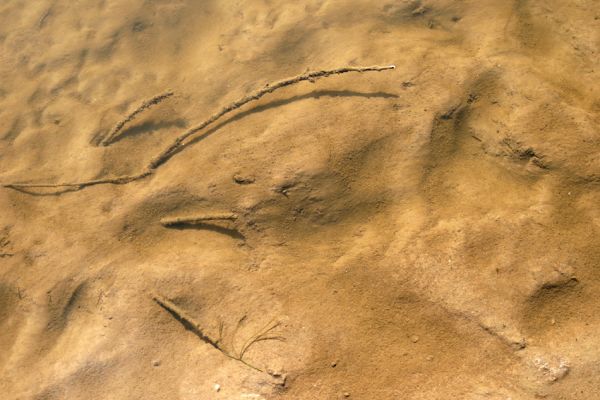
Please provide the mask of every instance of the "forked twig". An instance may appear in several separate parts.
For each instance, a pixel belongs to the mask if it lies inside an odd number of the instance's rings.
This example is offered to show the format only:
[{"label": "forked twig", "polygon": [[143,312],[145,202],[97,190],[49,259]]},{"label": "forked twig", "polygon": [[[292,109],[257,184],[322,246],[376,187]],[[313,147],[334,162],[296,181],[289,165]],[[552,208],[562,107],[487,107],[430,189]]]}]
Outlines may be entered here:
[{"label": "forked twig", "polygon": [[130,122],[139,114],[145,110],[153,106],[174,95],[174,92],[168,91],[143,102],[141,105],[123,119],[116,124],[115,126],[106,136],[101,142],[102,146],[107,146],[113,142],[119,135],[121,131],[126,124]]},{"label": "forked twig", "polygon": [[[249,95],[245,96],[223,108],[198,125],[188,130],[174,140],[172,144],[155,157],[151,161],[142,172],[136,175],[127,176],[72,183],[53,184],[49,183],[40,184],[24,183],[18,183],[2,184],[3,187],[19,190],[32,194],[27,188],[70,188],[73,192],[89,186],[103,184],[124,184],[147,177],[153,173],[155,169],[169,160],[173,155],[187,147],[192,141],[185,141],[224,116],[250,102],[255,101],[270,93],[282,88],[305,81],[313,82],[318,79],[351,72],[366,72],[392,70],[394,65],[386,66],[344,67],[331,70],[322,70],[306,73],[271,83]],[[170,91],[148,101],[115,126],[115,127],[103,141],[104,146],[109,144],[116,136],[126,123],[132,120],[138,113],[165,98],[160,96],[170,95]],[[57,194],[64,193],[64,191],[55,193]]]},{"label": "forked twig", "polygon": [[[172,315],[176,319],[189,330],[195,334],[203,341],[218,350],[227,357],[240,362],[251,368],[261,372],[265,371],[247,362],[243,358],[248,349],[254,344],[261,341],[274,340],[285,341],[285,338],[278,336],[268,336],[269,333],[279,326],[279,323],[272,321],[268,324],[258,333],[250,337],[244,344],[239,353],[235,351],[235,346],[232,345],[233,352],[229,352],[223,347],[222,342],[224,334],[224,325],[221,321],[219,325],[219,338],[214,340],[203,331],[199,323],[194,320],[189,314],[167,299],[159,295],[153,295],[153,300]],[[238,322],[238,327],[244,318]]]},{"label": "forked twig", "polygon": [[256,343],[262,341],[270,340],[274,340],[285,341],[285,338],[278,336],[268,336],[268,334],[279,326],[279,323],[274,321],[270,321],[261,331],[248,339],[244,344],[241,349],[239,353],[240,360],[245,354],[250,347]]}]

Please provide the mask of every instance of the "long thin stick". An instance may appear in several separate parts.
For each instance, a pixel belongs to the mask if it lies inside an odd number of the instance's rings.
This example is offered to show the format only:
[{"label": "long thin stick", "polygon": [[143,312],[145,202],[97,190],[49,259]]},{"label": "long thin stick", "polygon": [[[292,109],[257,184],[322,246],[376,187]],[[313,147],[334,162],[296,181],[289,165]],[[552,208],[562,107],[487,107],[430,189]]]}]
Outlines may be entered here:
[{"label": "long thin stick", "polygon": [[351,72],[360,72],[381,71],[395,69],[393,64],[388,66],[349,67],[344,67],[332,70],[322,70],[313,72],[309,72],[269,84],[263,88],[230,104],[219,111],[200,124],[190,129],[180,136],[165,150],[151,161],[149,165],[149,169],[155,169],[167,160],[178,150],[185,145],[184,140],[211,124],[218,120],[225,115],[235,110],[252,101],[256,101],[265,95],[273,92],[281,88],[286,87],[304,81],[313,81],[317,79],[339,74]]},{"label": "long thin stick", "polygon": [[[211,116],[203,122],[182,134],[170,145],[150,162],[143,172],[136,175],[127,176],[72,183],[51,184],[53,183],[35,184],[18,183],[2,184],[3,187],[19,190],[26,188],[57,188],[70,187],[74,192],[89,186],[103,184],[124,184],[147,177],[152,174],[154,170],[171,158],[176,153],[188,146],[192,142],[183,142],[187,139],[224,116],[250,102],[255,101],[267,94],[288,86],[304,81],[313,81],[317,79],[352,72],[366,72],[392,70],[395,65],[385,66],[349,67],[343,67],[331,70],[324,70],[309,72],[269,84],[263,88],[232,103]],[[152,100],[161,96],[157,96],[145,103],[116,126],[102,143],[110,143],[126,123],[134,118],[140,112],[151,105]],[[166,92],[163,96],[172,92]],[[144,107],[148,102],[149,106]]]},{"label": "long thin stick", "polygon": [[143,102],[139,107],[129,114],[122,120],[118,122],[115,126],[109,133],[101,142],[102,146],[107,146],[113,142],[118,136],[121,131],[126,124],[130,122],[139,114],[145,110],[157,104],[170,97],[174,94],[172,91],[169,91],[158,95],[148,100]]},{"label": "long thin stick", "polygon": [[145,171],[137,175],[128,175],[119,177],[102,179],[71,183],[60,183],[52,184],[53,183],[38,184],[22,183],[6,184],[1,186],[18,190],[30,188],[75,188],[75,190],[79,190],[89,186],[104,184],[114,184],[116,185],[129,183],[149,176],[153,172],[149,171]]}]

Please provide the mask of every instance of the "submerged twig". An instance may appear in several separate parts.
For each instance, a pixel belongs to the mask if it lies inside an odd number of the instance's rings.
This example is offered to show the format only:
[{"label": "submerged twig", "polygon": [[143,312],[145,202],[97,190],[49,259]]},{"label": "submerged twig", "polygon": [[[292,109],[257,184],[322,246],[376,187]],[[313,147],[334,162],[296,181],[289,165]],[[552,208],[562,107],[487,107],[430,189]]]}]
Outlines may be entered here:
[{"label": "submerged twig", "polygon": [[113,142],[119,135],[124,126],[129,122],[131,122],[138,114],[172,96],[175,92],[169,91],[156,96],[155,96],[150,99],[145,101],[137,108],[123,119],[116,124],[115,126],[106,136],[101,142],[102,146],[107,146]]},{"label": "submerged twig", "polygon": [[314,82],[317,79],[339,74],[351,72],[360,72],[381,71],[395,69],[393,64],[388,66],[349,67],[344,67],[331,70],[324,70],[309,72],[279,81],[268,84],[263,88],[234,102],[223,108],[203,122],[187,131],[181,135],[167,148],[163,152],[153,159],[149,165],[149,169],[154,169],[161,165],[180,149],[187,145],[183,142],[189,137],[218,120],[225,115],[237,109],[250,102],[255,101],[267,94],[288,86],[304,81],[310,81]]},{"label": "submerged twig", "polygon": [[[203,331],[199,323],[194,320],[190,315],[179,307],[164,297],[155,294],[152,298],[158,304],[167,311],[185,327],[194,333],[203,341],[218,350],[227,357],[240,362],[251,368],[263,373],[263,370],[247,362],[243,358],[248,349],[254,344],[261,341],[272,340],[277,340],[284,341],[285,338],[278,336],[268,336],[269,333],[279,326],[279,323],[272,321],[268,324],[256,334],[250,337],[244,344],[240,352],[236,352],[235,348],[232,344],[233,352],[229,352],[222,346],[222,342],[224,333],[224,325],[221,321],[219,325],[219,338],[214,340]],[[238,324],[242,322],[243,318]]]},{"label": "submerged twig", "polygon": [[22,183],[4,184],[3,187],[21,190],[31,188],[41,189],[48,188],[74,188],[74,190],[79,190],[86,187],[103,184],[113,184],[117,185],[129,183],[149,176],[153,172],[149,171],[145,171],[137,175],[133,175],[110,178],[105,178],[101,179],[70,183],[54,183],[56,184],[48,183],[41,184],[27,183]]},{"label": "submerged twig", "polygon": [[198,323],[183,310],[173,303],[160,295],[153,295],[153,300],[172,315],[188,329],[200,337],[201,340],[229,356],[230,355],[219,346],[218,342],[212,339],[202,331],[199,323]]},{"label": "submerged twig", "polygon": [[234,221],[237,219],[237,215],[230,213],[226,213],[222,214],[205,215],[197,216],[175,217],[166,217],[161,219],[160,222],[163,226],[167,227],[183,225],[192,225],[203,224],[207,222],[216,221]]},{"label": "submerged twig", "polygon": [[[385,66],[343,67],[331,70],[322,70],[306,73],[272,83],[238,100],[223,108],[198,125],[188,130],[174,140],[172,144],[155,157],[151,161],[142,172],[136,175],[72,183],[53,184],[49,183],[41,184],[24,184],[18,183],[2,184],[3,187],[24,191],[25,188],[61,188],[68,187],[73,189],[68,191],[77,191],[89,186],[103,184],[125,184],[149,176],[156,169],[170,159],[173,155],[187,147],[191,142],[186,140],[226,115],[248,103],[255,101],[270,93],[282,88],[305,81],[313,82],[318,79],[351,72],[367,72],[391,70],[395,68],[394,64]],[[131,121],[140,112],[158,102],[171,95],[171,91],[149,100],[116,125],[102,142],[105,146],[113,140],[127,122]],[[24,192],[32,194],[28,190]]]}]

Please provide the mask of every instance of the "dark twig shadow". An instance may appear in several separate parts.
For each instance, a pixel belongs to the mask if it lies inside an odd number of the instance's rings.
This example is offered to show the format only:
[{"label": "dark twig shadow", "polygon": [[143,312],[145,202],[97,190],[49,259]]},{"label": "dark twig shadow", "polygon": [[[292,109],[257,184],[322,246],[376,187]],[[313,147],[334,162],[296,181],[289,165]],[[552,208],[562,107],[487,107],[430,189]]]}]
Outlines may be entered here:
[{"label": "dark twig shadow", "polygon": [[176,120],[156,121],[147,121],[138,125],[134,125],[124,130],[117,136],[108,143],[113,144],[122,140],[129,137],[133,137],[163,129],[174,127],[180,128],[184,128],[188,125],[186,120],[182,119],[174,119]]},{"label": "dark twig shadow", "polygon": [[180,224],[175,224],[167,226],[169,229],[184,230],[206,230],[214,232],[228,236],[235,239],[241,240],[245,240],[246,238],[242,233],[235,229],[227,228],[219,225],[207,223],[196,223],[192,224],[182,223]]},{"label": "dark twig shadow", "polygon": [[164,309],[174,318],[183,325],[185,329],[191,332],[197,336],[203,341],[208,344],[220,351],[222,351],[216,342],[211,339],[196,325],[185,317],[181,315],[175,310],[169,307],[162,301],[155,299],[156,302]]}]

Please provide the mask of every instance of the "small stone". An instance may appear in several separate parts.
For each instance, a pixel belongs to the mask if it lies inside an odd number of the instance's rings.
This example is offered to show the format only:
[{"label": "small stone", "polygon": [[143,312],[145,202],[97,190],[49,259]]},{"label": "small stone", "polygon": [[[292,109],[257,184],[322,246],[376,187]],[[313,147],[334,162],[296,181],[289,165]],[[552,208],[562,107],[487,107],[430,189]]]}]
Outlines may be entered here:
[{"label": "small stone", "polygon": [[152,363],[153,366],[156,367],[160,366],[161,365],[161,361],[159,360],[153,360]]},{"label": "small stone", "polygon": [[255,178],[252,176],[244,176],[240,174],[235,174],[233,177],[234,182],[241,185],[246,185],[251,184],[255,182]]},{"label": "small stone", "polygon": [[219,392],[221,388],[222,387],[218,384],[214,384],[213,387],[213,389],[217,392]]},{"label": "small stone", "polygon": [[417,343],[419,341],[419,337],[415,335],[413,335],[412,337],[411,335],[411,340],[413,343]]},{"label": "small stone", "polygon": [[348,392],[344,392],[343,395],[345,398],[349,398],[350,397],[350,393]]},{"label": "small stone", "polygon": [[434,357],[431,355],[430,355],[426,357],[426,360],[429,361],[433,361]]},{"label": "small stone", "polygon": [[561,357],[546,357],[538,356],[533,360],[533,364],[537,367],[541,374],[541,375],[545,377],[548,382],[555,382],[565,377],[569,372],[570,368],[568,360]]},{"label": "small stone", "polygon": [[422,6],[419,6],[412,11],[412,15],[415,16],[417,16],[425,14],[428,10],[426,6],[420,5]]},{"label": "small stone", "polygon": [[271,376],[275,378],[278,378],[283,376],[282,372],[270,369],[267,369],[267,373]]},{"label": "small stone", "polygon": [[333,361],[330,365],[331,365],[331,368],[335,368],[337,365],[337,361]]}]

